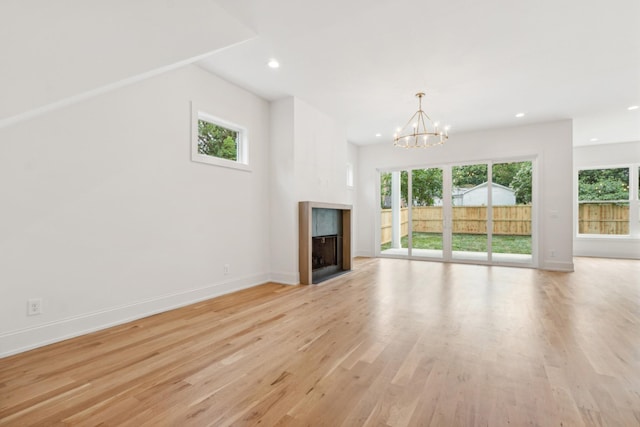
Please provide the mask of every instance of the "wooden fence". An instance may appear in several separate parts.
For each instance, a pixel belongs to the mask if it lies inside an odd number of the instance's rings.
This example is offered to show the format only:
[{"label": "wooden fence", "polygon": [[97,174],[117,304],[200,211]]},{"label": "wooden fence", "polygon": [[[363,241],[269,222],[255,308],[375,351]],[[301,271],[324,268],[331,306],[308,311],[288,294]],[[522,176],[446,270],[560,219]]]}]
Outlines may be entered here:
[{"label": "wooden fence", "polygon": [[620,235],[629,234],[629,206],[625,205],[609,203],[580,203],[578,210],[578,214],[579,233],[584,234],[599,234]]},{"label": "wooden fence", "polygon": [[[381,244],[391,242],[392,238],[392,209],[383,209],[381,212]],[[408,208],[401,208],[401,236],[408,236]]]},{"label": "wooden fence", "polygon": [[[493,235],[531,235],[531,205],[516,205],[514,206],[494,206],[493,211]],[[463,206],[453,206],[453,233],[470,234],[486,234],[487,207]],[[412,224],[414,232],[441,233],[443,216],[442,207],[412,207]],[[381,214],[381,244],[390,242],[392,237],[392,214],[391,209],[382,209]],[[401,236],[408,236],[408,208],[401,208]]]},{"label": "wooden fence", "polygon": [[[620,235],[629,234],[629,206],[624,204],[606,203],[584,203],[579,205],[579,234],[599,234]],[[493,212],[493,235],[531,235],[531,206],[525,205],[495,206]],[[453,233],[476,234],[486,234],[487,207],[473,207],[453,206]],[[417,232],[436,233],[442,233],[442,207],[413,207],[412,212],[413,230]],[[382,209],[381,214],[381,244],[390,242],[392,237],[392,214],[391,209]],[[401,208],[401,236],[408,236],[408,208]]]}]

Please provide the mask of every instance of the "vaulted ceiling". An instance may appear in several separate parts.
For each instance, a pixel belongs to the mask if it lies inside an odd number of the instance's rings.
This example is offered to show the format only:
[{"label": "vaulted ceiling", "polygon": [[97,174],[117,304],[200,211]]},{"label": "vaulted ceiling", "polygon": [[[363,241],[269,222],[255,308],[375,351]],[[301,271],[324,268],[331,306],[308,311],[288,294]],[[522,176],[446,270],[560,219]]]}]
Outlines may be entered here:
[{"label": "vaulted ceiling", "polygon": [[255,36],[253,32],[211,0],[158,1],[154,0],[95,0],[66,0],[62,2],[52,2],[48,0],[2,0],[0,6],[0,128],[14,124],[141,80],[191,63],[218,50]]},{"label": "vaulted ceiling", "polygon": [[[574,119],[574,145],[640,140],[640,109],[628,110],[629,106],[640,105],[640,2],[636,0],[540,0],[536,2],[505,0],[472,1],[468,0],[326,0],[319,2],[292,0],[182,0],[96,1],[70,0],[62,4],[41,0],[5,0],[0,4],[0,49],[3,59],[0,76],[0,128],[196,61],[202,67],[270,100],[288,96],[298,97],[344,123],[349,141],[359,144],[388,142],[395,129],[404,124],[417,107],[415,92],[426,91],[425,110],[434,119],[451,126],[452,137],[461,132],[562,119]],[[267,67],[269,58],[277,58],[282,66],[278,70]]]},{"label": "vaulted ceiling", "polygon": [[[255,37],[215,53],[197,64],[270,100],[292,95],[302,99],[344,123],[349,141],[360,144],[389,141],[395,128],[404,124],[417,107],[415,92],[426,91],[425,110],[434,120],[451,125],[452,138],[458,132],[570,118],[574,119],[574,145],[640,140],[640,110],[627,110],[631,105],[640,105],[640,3],[636,0],[540,0],[536,2],[505,0],[474,1],[468,0],[326,0],[319,2],[292,0],[217,0],[218,4],[254,32]],[[266,67],[269,58],[277,58],[281,65],[277,70]],[[516,113],[525,113],[524,117],[516,118]]]}]

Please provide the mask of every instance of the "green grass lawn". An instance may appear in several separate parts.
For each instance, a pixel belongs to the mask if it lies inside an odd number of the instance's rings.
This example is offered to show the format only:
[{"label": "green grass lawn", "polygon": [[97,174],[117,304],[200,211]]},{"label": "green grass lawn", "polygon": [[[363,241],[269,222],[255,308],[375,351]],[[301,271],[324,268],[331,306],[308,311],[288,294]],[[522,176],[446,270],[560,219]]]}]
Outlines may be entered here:
[{"label": "green grass lawn", "polygon": [[[494,235],[492,238],[492,248],[494,253],[531,254],[531,236]],[[453,234],[453,242],[452,240],[453,251],[462,251],[483,252],[487,251],[487,235],[461,234]],[[413,248],[418,249],[429,249],[442,250],[442,236],[439,234],[425,233],[414,232],[413,235]],[[402,247],[406,248],[408,244],[408,236],[402,237]],[[390,248],[392,244],[388,243],[381,246],[382,251]]]}]

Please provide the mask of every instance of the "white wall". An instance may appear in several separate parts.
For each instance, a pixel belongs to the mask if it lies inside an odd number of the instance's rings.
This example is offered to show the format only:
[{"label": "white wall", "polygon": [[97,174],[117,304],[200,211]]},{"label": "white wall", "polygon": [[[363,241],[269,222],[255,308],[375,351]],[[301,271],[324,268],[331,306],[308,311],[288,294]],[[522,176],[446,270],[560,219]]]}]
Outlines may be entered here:
[{"label": "white wall", "polygon": [[346,183],[347,143],[346,136],[346,130],[340,123],[301,100],[296,98],[294,115],[295,119],[295,152],[296,192],[299,201],[303,200],[336,203],[350,203]]},{"label": "white wall", "polygon": [[[0,130],[0,325],[0,356],[181,305],[269,280],[269,176],[268,171],[269,103],[194,66],[188,66]],[[252,173],[190,162],[190,103],[193,99],[210,113],[248,128]],[[43,315],[26,317],[26,305],[28,298],[43,298]],[[223,275],[223,264],[230,264],[230,275]]]},{"label": "white wall", "polygon": [[378,183],[378,168],[384,169],[410,167],[431,166],[488,160],[503,160],[533,158],[537,159],[536,169],[539,182],[538,192],[539,230],[537,242],[540,268],[556,270],[572,271],[572,207],[572,121],[558,121],[548,123],[451,135],[450,139],[445,145],[423,150],[407,150],[394,148],[391,143],[364,146],[359,148],[358,209],[357,221],[359,225],[357,241],[357,255],[370,256],[375,255],[376,216],[380,214],[377,203]]},{"label": "white wall", "polygon": [[300,281],[297,266],[297,258],[292,257],[289,248],[298,248],[297,233],[297,211],[295,185],[295,166],[294,149],[295,145],[294,132],[294,98],[290,97],[271,103],[270,118],[270,188],[270,227],[271,279],[281,283],[296,284]]},{"label": "white wall", "polygon": [[[574,165],[575,171],[573,180],[575,184],[573,200],[577,200],[577,171],[582,168],[592,168],[636,165],[640,164],[640,141],[635,142],[583,146],[574,148]],[[589,237],[577,237],[577,210],[574,210],[576,217],[574,231],[574,254],[578,256],[590,256],[640,259],[640,240],[639,236],[628,237],[630,236],[609,237],[605,236]]]},{"label": "white wall", "polygon": [[352,143],[347,143],[347,162],[351,164],[353,168],[353,187],[347,188],[347,197],[348,203],[352,205],[352,255],[355,255],[357,251],[357,240],[359,225],[357,220],[359,209],[357,203],[358,184],[359,164],[359,146]]},{"label": "white wall", "polygon": [[348,157],[348,146],[345,129],[341,124],[298,98],[285,98],[271,104],[271,184],[271,249],[272,279],[282,283],[293,284],[299,283],[298,258],[298,201],[309,201],[346,204],[353,204],[353,190],[348,190],[346,183],[346,162],[356,159],[352,148]]},{"label": "white wall", "polygon": [[253,32],[215,3],[207,0],[160,1],[152,0],[121,0],[99,1],[73,0],[5,0],[0,3],[0,50],[3,64],[0,68],[0,126],[30,117],[118,85],[194,61],[209,53],[253,37]]}]

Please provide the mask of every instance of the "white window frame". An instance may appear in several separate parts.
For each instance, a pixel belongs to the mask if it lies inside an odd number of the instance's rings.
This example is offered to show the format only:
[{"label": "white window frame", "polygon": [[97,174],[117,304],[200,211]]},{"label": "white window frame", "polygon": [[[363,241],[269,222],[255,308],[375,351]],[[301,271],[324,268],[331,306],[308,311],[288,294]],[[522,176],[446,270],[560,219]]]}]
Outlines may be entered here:
[{"label": "white window frame", "polygon": [[[575,205],[575,218],[574,216],[575,232],[574,234],[577,239],[604,239],[619,240],[640,239],[640,202],[638,192],[638,178],[640,163],[633,163],[631,164],[611,164],[579,167],[574,170]],[[579,207],[580,203],[579,196],[579,171],[588,170],[619,169],[624,168],[629,169],[629,196],[628,200],[616,200],[610,202],[621,202],[629,204],[629,234],[597,234],[579,233]]]},{"label": "white window frame", "polygon": [[350,189],[354,188],[354,168],[352,163],[347,163],[346,166],[346,182],[347,188],[351,188]]},{"label": "white window frame", "polygon": [[[191,161],[198,162],[228,168],[246,171],[251,171],[249,163],[249,155],[248,132],[246,128],[208,113],[199,108],[196,104],[192,102],[191,117],[192,115],[191,132]],[[235,161],[214,156],[202,154],[198,152],[198,135],[199,137],[198,125],[199,119],[227,129],[237,132],[237,159]]]},{"label": "white window frame", "polygon": [[[381,205],[381,196],[380,191],[382,174],[389,173],[407,171],[408,175],[408,191],[412,192],[412,176],[411,171],[418,169],[441,168],[443,172],[443,258],[432,258],[433,261],[477,264],[488,265],[499,265],[536,268],[540,268],[542,259],[539,242],[541,211],[539,166],[542,162],[539,154],[538,155],[497,158],[491,160],[483,159],[465,162],[435,163],[428,163],[421,166],[402,166],[376,169],[377,177],[375,190],[376,196],[376,204],[378,212],[375,216],[374,251],[375,257],[410,259],[425,259],[413,257],[409,250],[407,255],[385,255],[381,253],[381,219],[379,212]],[[444,230],[452,230],[452,209],[451,197],[444,197],[451,194],[452,176],[452,168],[456,166],[463,166],[475,164],[488,164],[488,178],[492,181],[493,165],[512,162],[532,162],[532,171],[531,252],[531,263],[513,263],[493,260],[493,252],[490,241],[488,239],[488,254],[491,254],[486,261],[475,260],[470,261],[452,257],[451,241],[450,232]],[[407,241],[412,248],[412,233],[409,233]],[[491,187],[488,187],[488,200],[491,204]],[[492,220],[492,210],[488,210],[488,220]],[[411,209],[409,209],[408,222],[412,222]]]}]

